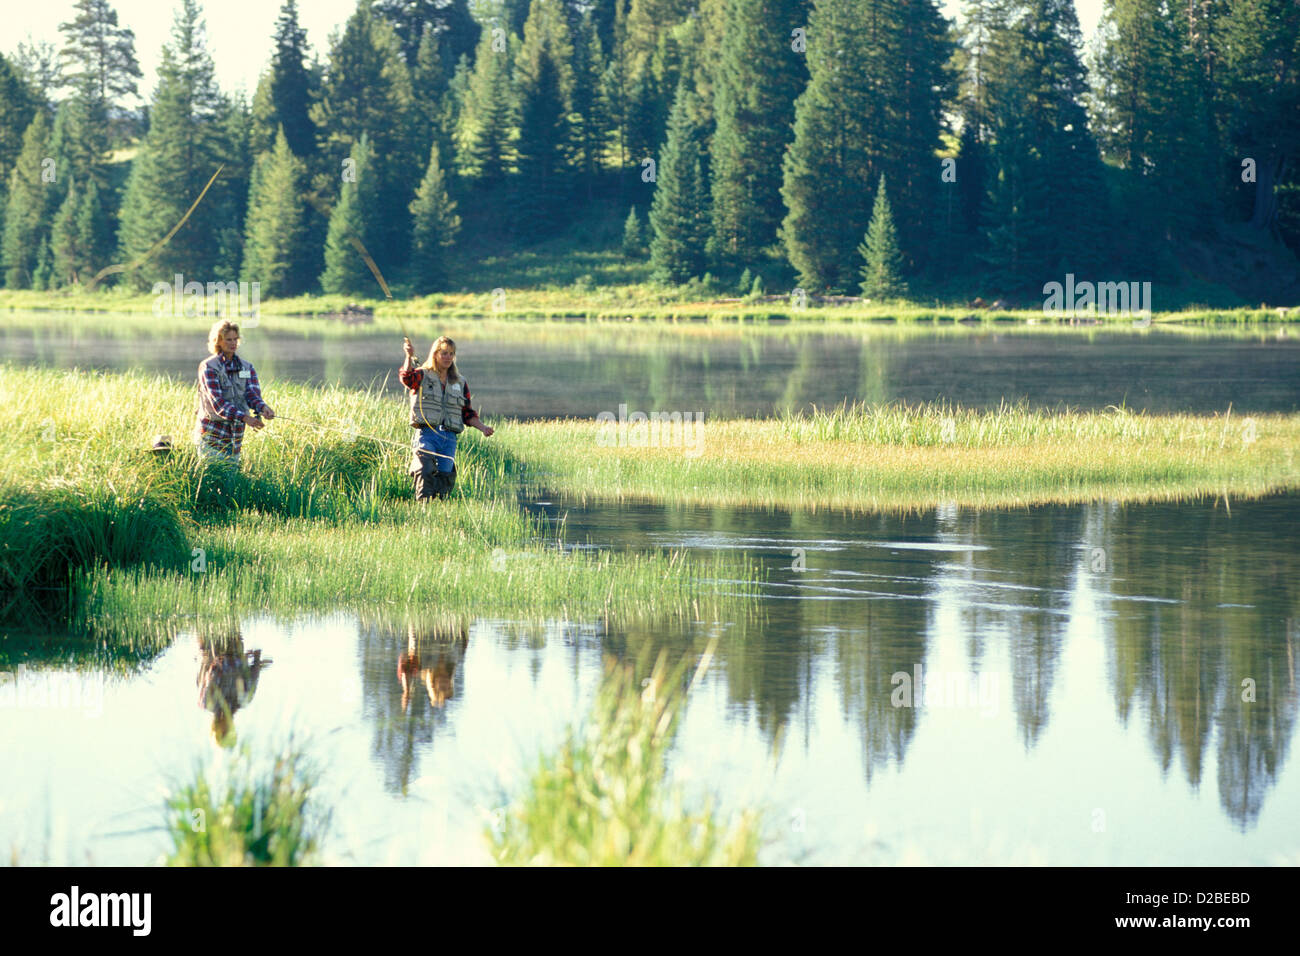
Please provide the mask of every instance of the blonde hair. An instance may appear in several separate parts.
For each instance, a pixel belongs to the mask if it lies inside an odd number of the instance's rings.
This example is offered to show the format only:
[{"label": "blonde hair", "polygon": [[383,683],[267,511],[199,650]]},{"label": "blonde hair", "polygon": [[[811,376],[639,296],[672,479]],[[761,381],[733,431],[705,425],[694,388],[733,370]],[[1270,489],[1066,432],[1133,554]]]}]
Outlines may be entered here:
[{"label": "blonde hair", "polygon": [[455,359],[456,343],[445,335],[438,338],[431,347],[426,361],[421,368],[436,371],[435,356],[440,346],[445,345],[450,346],[453,352],[453,359],[448,371],[448,377],[450,381],[455,381],[461,378]]},{"label": "blonde hair", "polygon": [[218,343],[227,331],[234,331],[238,337],[241,332],[238,325],[226,319],[220,319],[211,328],[208,338],[208,347],[211,354],[218,354],[220,351]]}]

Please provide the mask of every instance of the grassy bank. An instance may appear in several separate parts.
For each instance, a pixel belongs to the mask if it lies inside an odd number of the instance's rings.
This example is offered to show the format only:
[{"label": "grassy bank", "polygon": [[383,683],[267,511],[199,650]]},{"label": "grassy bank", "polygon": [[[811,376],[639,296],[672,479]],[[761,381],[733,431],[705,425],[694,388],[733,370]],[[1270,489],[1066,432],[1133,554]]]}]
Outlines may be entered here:
[{"label": "grassy bank", "polygon": [[911,408],[892,406],[844,408],[774,420],[625,425],[587,421],[541,422],[513,426],[498,433],[509,454],[545,474],[545,484],[580,498],[607,497],[712,505],[912,511],[949,503],[972,507],[999,507],[1099,499],[1176,500],[1212,494],[1248,497],[1300,486],[1300,415],[1211,416],[1134,414],[1126,410],[1050,413],[1019,407],[980,412],[931,405]]},{"label": "grassy bank", "polygon": [[[453,616],[485,614],[531,618],[688,613],[744,602],[719,593],[715,580],[750,580],[756,571],[733,561],[691,562],[676,554],[610,555],[562,549],[559,531],[520,511],[509,491],[518,468],[501,446],[467,437],[458,456],[459,484],[452,500],[419,507],[410,501],[408,430],[399,404],[374,393],[295,386],[277,388],[276,407],[282,417],[357,428],[357,435],[276,421],[246,439],[243,472],[200,464],[189,443],[193,388],[135,374],[94,376],[7,367],[0,369],[0,423],[8,437],[0,452],[0,618],[12,625],[72,621],[77,632],[143,640],[166,640],[181,623],[253,606],[288,613],[341,606],[407,609]],[[161,461],[145,450],[155,432],[170,432],[178,449]]]},{"label": "grassy bank", "polygon": [[[464,319],[553,319],[757,322],[784,321],[822,323],[890,321],[923,323],[963,321],[977,323],[1070,322],[1044,313],[1040,305],[1014,309],[973,308],[965,302],[918,302],[825,304],[810,300],[802,307],[789,297],[777,299],[729,296],[725,291],[711,291],[687,286],[671,289],[647,282],[592,288],[582,283],[560,288],[506,287],[478,292],[462,291],[387,300],[378,294],[364,297],[308,295],[260,301],[260,318],[338,315],[354,305],[373,311],[375,320]],[[87,292],[77,291],[0,290],[0,311],[54,311],[154,315],[156,296],[116,288]],[[1151,318],[1153,324],[1212,323],[1227,325],[1300,321],[1300,308],[1249,307],[1231,308],[1192,307],[1175,311],[1156,311]],[[1097,316],[1085,321],[1131,327],[1134,316]]]}]

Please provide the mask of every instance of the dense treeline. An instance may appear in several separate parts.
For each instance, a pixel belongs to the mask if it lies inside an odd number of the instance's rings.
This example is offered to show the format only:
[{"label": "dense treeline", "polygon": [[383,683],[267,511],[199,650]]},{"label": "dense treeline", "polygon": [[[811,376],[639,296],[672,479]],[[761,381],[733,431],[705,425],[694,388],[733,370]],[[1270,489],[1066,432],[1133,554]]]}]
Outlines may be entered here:
[{"label": "dense treeline", "polygon": [[[629,211],[623,249],[633,257],[648,247],[654,276],[677,284],[707,272],[791,278],[807,289],[887,296],[957,277],[973,290],[1030,291],[1069,272],[1173,282],[1190,269],[1180,252],[1232,240],[1300,246],[1300,6],[1292,0],[1108,0],[1099,33],[1081,62],[1082,40],[1072,0],[966,0],[959,27],[931,0],[363,0],[318,60],[310,57],[295,0],[284,1],[252,102],[218,88],[198,0],[181,0],[148,104],[138,115],[124,107],[140,77],[133,37],[107,0],[76,0],[74,19],[61,25],[63,47],[26,43],[0,61],[0,279],[12,289],[83,285],[108,262],[138,263],[120,279],[143,289],[178,272],[202,281],[258,280],[265,296],[317,291],[372,295],[376,287],[357,245],[413,292],[437,291],[455,282],[448,258],[470,247],[500,255],[564,231],[602,202]],[[153,247],[181,218],[219,166],[222,170],[196,214],[160,250]]]}]

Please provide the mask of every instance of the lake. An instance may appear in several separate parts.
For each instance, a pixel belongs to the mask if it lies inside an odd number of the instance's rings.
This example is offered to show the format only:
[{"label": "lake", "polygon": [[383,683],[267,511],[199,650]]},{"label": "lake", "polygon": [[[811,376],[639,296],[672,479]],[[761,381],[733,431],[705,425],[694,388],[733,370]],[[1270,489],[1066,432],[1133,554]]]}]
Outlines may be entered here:
[{"label": "lake", "polygon": [[[461,633],[423,632],[401,617],[363,617],[349,611],[281,620],[250,603],[228,633],[184,633],[163,653],[142,660],[113,648],[74,668],[62,640],[8,641],[0,697],[6,731],[0,797],[0,848],[56,863],[147,863],[165,851],[163,788],[220,758],[200,696],[205,644],[262,653],[255,695],[233,718],[239,741],[277,745],[291,729],[323,768],[322,793],[335,810],[328,860],[368,864],[489,862],[483,838],[543,752],[587,714],[607,656],[629,660],[651,648],[693,657],[718,637],[716,660],[690,699],[669,768],[693,798],[768,811],[764,863],[1206,865],[1300,863],[1300,775],[1289,752],[1297,718],[1300,627],[1300,496],[1135,505],[1112,502],[985,511],[945,507],[912,516],[575,502],[521,489],[520,506],[560,523],[574,547],[748,552],[766,569],[752,615],[729,621],[554,621],[541,625],[479,617]],[[1296,411],[1295,340],[1121,332],[1021,334],[964,330],[896,338],[830,333],[741,336],[702,343],[662,339],[567,343],[460,339],[461,365],[492,416],[584,415],[625,402],[647,408],[702,408],[708,415],[769,415],[815,402],[943,399],[983,407],[1022,398],[1034,405],[1100,407],[1120,401],[1154,411]],[[258,328],[245,346],[272,390],[274,376],[365,383],[383,374],[388,338],[285,339]],[[138,367],[187,377],[196,360],[192,344],[163,337],[126,347],[110,336],[74,338],[64,350],[50,330],[5,331],[6,359],[60,365],[89,354],[104,368]]]}]

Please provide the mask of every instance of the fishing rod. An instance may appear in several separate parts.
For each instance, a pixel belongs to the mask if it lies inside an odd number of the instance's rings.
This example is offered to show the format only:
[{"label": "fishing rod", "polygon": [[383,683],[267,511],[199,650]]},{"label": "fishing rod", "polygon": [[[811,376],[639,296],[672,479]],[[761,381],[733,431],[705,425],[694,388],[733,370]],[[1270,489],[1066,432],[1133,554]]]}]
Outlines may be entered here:
[{"label": "fishing rod", "polygon": [[[361,240],[356,235],[349,235],[348,239],[356,249],[378,282],[386,297],[390,302],[394,300],[388,285],[374,260],[370,255]],[[424,414],[422,403],[417,395],[414,400],[414,408],[418,410],[425,427],[430,429],[434,428]],[[410,337],[402,320],[400,310],[395,315],[406,343],[410,345]],[[418,450],[436,456],[455,460],[450,456],[422,449]],[[414,361],[414,345],[408,358]]]},{"label": "fishing rod", "polygon": [[295,424],[335,431],[345,435],[362,438],[379,443],[385,444],[422,454],[445,458],[454,461],[454,457],[418,447],[413,447],[398,441],[365,434],[351,429],[347,429],[318,422],[312,422],[300,420],[277,414],[274,419]]}]

